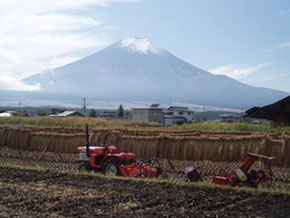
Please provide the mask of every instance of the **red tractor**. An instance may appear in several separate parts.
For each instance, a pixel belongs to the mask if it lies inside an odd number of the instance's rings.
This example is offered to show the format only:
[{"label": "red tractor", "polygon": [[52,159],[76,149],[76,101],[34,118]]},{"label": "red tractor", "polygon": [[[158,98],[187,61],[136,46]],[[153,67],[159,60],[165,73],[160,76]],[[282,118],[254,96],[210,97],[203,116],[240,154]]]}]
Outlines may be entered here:
[{"label": "red tractor", "polygon": [[80,163],[79,167],[79,171],[98,171],[102,172],[106,175],[111,175],[115,176],[120,175],[130,177],[139,177],[137,176],[146,177],[157,177],[163,173],[159,163],[158,159],[154,158],[149,159],[143,159],[137,160],[135,153],[118,153],[118,150],[116,146],[109,144],[105,144],[101,146],[97,146],[95,147],[89,146],[89,140],[88,125],[86,125],[86,146],[82,147],[78,147],[79,159],[76,161]]}]

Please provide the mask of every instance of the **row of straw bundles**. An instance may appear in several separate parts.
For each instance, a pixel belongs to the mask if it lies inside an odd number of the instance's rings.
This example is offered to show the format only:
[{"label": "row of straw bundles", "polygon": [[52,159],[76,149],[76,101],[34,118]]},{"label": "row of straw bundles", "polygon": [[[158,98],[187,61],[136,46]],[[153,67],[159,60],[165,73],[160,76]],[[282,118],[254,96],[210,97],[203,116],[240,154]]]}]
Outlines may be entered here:
[{"label": "row of straw bundles", "polygon": [[7,133],[7,128],[2,128],[4,127],[0,128],[0,146],[6,146],[6,137],[7,139],[6,131]]},{"label": "row of straw bundles", "polygon": [[93,129],[91,134],[90,135],[90,139],[89,139],[91,147],[92,146],[98,146],[105,143],[111,143],[113,142],[107,142],[108,136],[112,134],[112,131],[107,129]]},{"label": "row of straw bundles", "polygon": [[186,137],[174,137],[166,135],[156,137],[144,136],[122,136],[119,131],[95,131],[91,139],[91,144],[96,145],[105,143],[109,143],[109,142],[118,146],[120,151],[125,151],[136,153],[137,156],[142,157],[156,157],[181,160],[201,160],[224,161],[229,161],[242,160],[247,152],[263,153],[264,149],[262,144],[263,136],[245,136],[233,137],[235,136],[227,137],[200,137],[196,136]]},{"label": "row of straw bundles", "polygon": [[281,139],[274,139],[269,137],[265,138],[264,143],[264,144],[266,148],[265,154],[271,156],[275,157],[274,161],[273,159],[273,164],[281,165],[285,166],[289,166],[290,164],[290,138],[285,136]]},{"label": "row of straw bundles", "polygon": [[120,152],[128,152],[135,153],[137,157],[147,158],[150,157],[155,157],[159,156],[159,142],[158,138],[150,137],[135,137],[126,136],[118,138],[118,148]]},{"label": "row of straw bundles", "polygon": [[58,153],[77,153],[77,147],[84,146],[85,144],[85,134],[66,134],[46,133],[33,133],[31,136],[30,150],[33,151],[42,151],[46,150],[46,151]]},{"label": "row of straw bundles", "polygon": [[111,130],[106,130],[102,129],[104,130],[93,130],[93,133],[90,138],[90,144],[93,146],[99,146],[106,143],[111,144],[113,144],[117,146],[119,151],[122,152],[129,152],[134,153],[139,157],[155,157],[157,154],[156,150],[158,146],[159,141],[155,137],[141,136],[143,137],[137,136],[129,136],[123,135],[119,132],[121,131]]},{"label": "row of straw bundles", "polygon": [[248,132],[234,132],[230,133],[220,132],[213,132],[194,130],[182,130],[184,131],[176,130],[147,130],[125,129],[115,129],[111,130],[105,129],[94,129],[91,138],[92,143],[97,144],[102,144],[105,140],[108,144],[113,142],[107,139],[107,138],[110,134],[122,136],[141,136],[139,137],[147,136],[156,137],[160,136],[165,135],[176,137],[186,137],[197,136],[201,136],[205,135],[206,137],[223,136],[223,135],[228,136],[241,135],[241,136],[245,135],[249,135],[252,133]]},{"label": "row of straw bundles", "polygon": [[[246,152],[252,152],[276,157],[275,163],[286,166],[290,161],[289,153],[290,149],[289,134],[283,134],[282,139],[276,139],[272,134],[266,135],[234,136],[230,135],[212,136],[192,136],[174,137],[166,134],[157,136],[124,136],[120,130],[111,130],[103,129],[101,130],[93,130],[90,139],[91,145],[98,145],[106,143],[111,143],[117,145],[120,151],[134,152],[138,157],[156,157],[183,160],[201,160],[224,161],[232,161],[243,160]],[[55,133],[56,129],[50,132],[43,132],[35,131],[31,132],[31,129],[3,128],[0,128],[0,146],[8,146],[12,148],[33,151],[42,151],[45,149],[48,151],[66,153],[77,153],[77,146],[85,146],[85,133],[75,134],[71,134]]]},{"label": "row of straw bundles", "polygon": [[160,142],[160,158],[165,158],[181,160],[191,160],[196,161],[201,160],[224,161],[234,161],[243,160],[244,156],[247,152],[261,152],[263,149],[261,143],[263,137],[234,137],[230,138],[222,137],[171,137],[165,136]]},{"label": "row of straw bundles", "polygon": [[13,149],[17,149],[31,151],[44,151],[45,149],[52,152],[73,153],[77,153],[77,146],[85,146],[85,133],[71,134],[67,134],[48,132],[30,132],[31,129],[11,128],[1,128],[0,133],[0,146],[6,146]]},{"label": "row of straw bundles", "polygon": [[162,135],[199,135],[201,131],[197,130],[177,130],[159,129],[148,129],[144,130],[136,129],[116,129],[114,130],[119,131],[121,135],[136,136],[157,136],[161,134]]},{"label": "row of straw bundles", "polygon": [[3,146],[7,146],[11,148],[18,149],[20,149],[29,145],[30,136],[30,132],[29,130],[14,128],[3,128],[0,132],[0,145]]},{"label": "row of straw bundles", "polygon": [[282,149],[282,147],[273,147],[271,152],[268,148],[270,144],[268,145],[264,143],[264,136],[258,136],[222,137],[179,137],[165,136],[152,137],[144,136],[140,137],[134,136],[123,136],[117,131],[104,131],[95,133],[94,137],[91,138],[92,144],[96,145],[110,142],[118,146],[120,151],[124,151],[136,153],[137,156],[142,157],[156,157],[183,160],[201,160],[224,161],[234,161],[243,160],[247,152],[251,152],[268,155],[275,154],[279,163],[279,157],[278,152],[274,152],[274,149]]},{"label": "row of straw bundles", "polygon": [[57,127],[59,128],[26,128],[32,132],[38,132],[55,133],[62,133],[66,134],[81,133],[85,133],[85,128],[61,128]]}]

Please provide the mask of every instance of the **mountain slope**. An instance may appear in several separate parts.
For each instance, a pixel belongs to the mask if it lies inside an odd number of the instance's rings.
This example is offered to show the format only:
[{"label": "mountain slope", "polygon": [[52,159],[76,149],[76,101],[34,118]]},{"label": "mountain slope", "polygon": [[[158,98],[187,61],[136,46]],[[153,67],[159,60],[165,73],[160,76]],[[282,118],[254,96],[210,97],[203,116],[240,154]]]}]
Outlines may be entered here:
[{"label": "mountain slope", "polygon": [[43,93],[74,95],[92,97],[102,100],[126,100],[143,101],[182,102],[226,107],[245,108],[255,105],[263,105],[279,99],[288,95],[288,93],[269,89],[253,87],[239,82],[226,76],[212,74],[206,71],[191,65],[178,58],[147,39],[133,38],[127,38],[97,53],[80,60],[64,66],[37,74],[25,79],[24,82],[30,85],[40,84]]}]

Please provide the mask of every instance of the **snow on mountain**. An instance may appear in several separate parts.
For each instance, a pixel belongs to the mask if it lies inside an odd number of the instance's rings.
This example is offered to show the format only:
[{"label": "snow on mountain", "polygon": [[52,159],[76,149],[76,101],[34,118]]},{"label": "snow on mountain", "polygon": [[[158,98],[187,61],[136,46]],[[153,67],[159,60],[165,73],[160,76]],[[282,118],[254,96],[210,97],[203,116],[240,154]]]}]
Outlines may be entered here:
[{"label": "snow on mountain", "polygon": [[23,80],[25,82],[30,85],[41,84],[41,93],[57,96],[61,95],[86,97],[97,99],[101,101],[141,101],[164,102],[180,102],[221,107],[240,108],[244,109],[256,105],[266,105],[290,94],[280,91],[254,87],[237,81],[226,76],[216,75],[201,69],[183,61],[160,47],[148,39],[136,38],[127,38],[101,51],[70,64],[34,75]]},{"label": "snow on mountain", "polygon": [[151,53],[157,55],[162,55],[166,54],[166,51],[157,45],[155,44],[150,40],[146,38],[126,38],[123,40],[116,44],[122,48],[126,49],[143,54],[147,54]]}]

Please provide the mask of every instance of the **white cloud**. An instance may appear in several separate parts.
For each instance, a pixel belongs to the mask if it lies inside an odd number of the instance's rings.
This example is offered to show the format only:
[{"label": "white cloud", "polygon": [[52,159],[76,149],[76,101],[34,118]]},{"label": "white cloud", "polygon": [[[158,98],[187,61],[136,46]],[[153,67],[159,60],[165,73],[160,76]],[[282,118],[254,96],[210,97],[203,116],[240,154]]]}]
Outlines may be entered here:
[{"label": "white cloud", "polygon": [[290,47],[290,42],[285,42],[287,43],[281,43],[275,46],[275,48],[286,48]]},{"label": "white cloud", "polygon": [[35,91],[40,89],[40,84],[39,84],[32,86],[26,84],[15,78],[7,76],[0,76],[0,90],[6,90],[23,91]]},{"label": "white cloud", "polygon": [[2,8],[13,9],[13,10],[17,7],[21,11],[26,10],[43,11],[58,10],[58,11],[70,9],[74,9],[85,8],[89,6],[95,5],[98,6],[105,6],[109,4],[110,3],[132,2],[136,2],[139,0],[50,0],[46,1],[32,0],[1,0],[0,2]]},{"label": "white cloud", "polygon": [[222,66],[209,70],[209,72],[211,72],[214,74],[225,75],[230,77],[234,79],[240,79],[245,77],[256,72],[261,69],[267,66],[272,65],[271,63],[263,63],[265,64],[261,64],[253,66],[246,66],[232,65],[228,65]]},{"label": "white cloud", "polygon": [[107,6],[112,3],[123,2],[135,2],[139,0],[51,0],[47,1],[31,0],[0,0],[0,7],[1,11],[0,18],[0,89],[22,88],[30,90],[36,89],[33,87],[27,87],[18,81],[28,76],[46,69],[69,63],[80,58],[77,53],[86,49],[105,46],[111,44],[110,36],[104,32],[106,28],[102,28],[103,21],[97,19],[93,16],[83,12],[93,6]]},{"label": "white cloud", "polygon": [[289,48],[290,46],[290,42],[285,42],[283,43],[282,43],[272,46],[272,48],[269,48],[261,50],[262,53],[270,53],[275,51],[279,49]]}]

